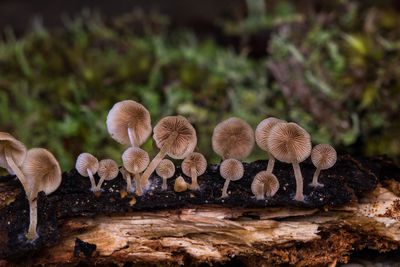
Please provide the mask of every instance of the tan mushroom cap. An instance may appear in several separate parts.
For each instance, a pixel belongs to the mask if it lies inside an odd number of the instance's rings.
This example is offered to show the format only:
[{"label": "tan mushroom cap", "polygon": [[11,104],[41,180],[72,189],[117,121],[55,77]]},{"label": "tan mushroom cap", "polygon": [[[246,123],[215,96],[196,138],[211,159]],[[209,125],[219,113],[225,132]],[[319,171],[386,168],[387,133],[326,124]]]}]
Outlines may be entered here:
[{"label": "tan mushroom cap", "polygon": [[168,156],[175,159],[184,159],[187,155],[193,151],[197,143],[196,131],[186,118],[179,116],[167,116],[159,121],[154,128],[154,133],[153,137],[156,143],[157,147],[161,149],[168,138],[173,134],[177,134],[176,138],[170,147],[167,153]]},{"label": "tan mushroom cap", "polygon": [[57,160],[52,153],[45,149],[41,148],[33,148],[28,151],[24,162],[22,168],[22,170],[29,183],[33,189],[37,184],[38,191],[33,193],[44,191],[48,195],[55,191],[60,185],[62,180],[62,174],[60,166]]},{"label": "tan mushroom cap", "polygon": [[157,167],[156,170],[157,175],[163,178],[170,178],[174,175],[175,171],[175,166],[172,161],[167,159],[163,159]]},{"label": "tan mushroom cap", "polygon": [[264,193],[267,197],[271,197],[274,196],[279,189],[279,182],[275,175],[266,171],[260,171],[254,178],[253,182],[251,186],[251,189],[254,195],[258,196],[259,195],[264,195]]},{"label": "tan mushroom cap", "polygon": [[118,176],[119,171],[117,163],[114,160],[110,159],[104,159],[99,162],[98,176],[99,175],[100,177],[104,177],[104,180],[112,180]]},{"label": "tan mushroom cap", "polygon": [[85,177],[88,177],[89,175],[87,171],[88,168],[94,175],[98,170],[99,168],[99,163],[96,157],[95,158],[92,154],[88,153],[85,152],[80,154],[77,159],[75,168],[76,168],[79,174]]},{"label": "tan mushroom cap", "polygon": [[244,169],[243,164],[239,161],[235,159],[227,159],[222,162],[220,166],[220,172],[221,176],[225,179],[230,179],[228,180],[234,181],[238,180],[242,178],[244,173]]},{"label": "tan mushroom cap", "polygon": [[195,168],[196,171],[198,176],[202,175],[205,171],[207,167],[207,162],[205,158],[201,153],[193,152],[187,156],[184,160],[181,165],[182,169],[182,171],[185,175],[190,177],[191,175],[191,168]]},{"label": "tan mushroom cap", "polygon": [[224,159],[233,158],[238,160],[242,160],[246,158],[251,152],[253,148],[254,144],[254,134],[253,130],[248,123],[236,117],[232,117],[218,124],[214,129],[212,140],[212,146],[214,151]]},{"label": "tan mushroom cap", "polygon": [[151,120],[149,111],[142,105],[132,100],[125,100],[115,104],[108,114],[106,122],[109,133],[113,139],[122,144],[127,146],[131,146],[131,144],[128,132],[128,128],[130,128],[135,136],[136,144],[138,146],[142,145],[146,141],[150,135],[152,131]]},{"label": "tan mushroom cap", "polygon": [[255,131],[255,139],[258,146],[263,150],[267,152],[269,152],[268,147],[268,137],[270,133],[272,128],[278,123],[286,123],[286,121],[278,119],[273,117],[269,117],[260,122]]},{"label": "tan mushroom cap", "polygon": [[331,168],[336,162],[337,160],[337,155],[336,151],[333,147],[328,144],[320,144],[315,146],[312,150],[311,155],[311,159],[314,165],[318,168],[322,169],[322,170]]},{"label": "tan mushroom cap", "polygon": [[272,129],[268,139],[268,145],[270,153],[277,159],[282,162],[291,163],[296,162],[298,163],[303,161],[310,155],[311,151],[311,138],[309,134],[301,127],[295,123],[277,123]]},{"label": "tan mushroom cap", "polygon": [[149,163],[149,156],[147,152],[137,147],[130,147],[123,153],[122,157],[123,165],[127,171],[128,171],[133,174],[141,173],[145,170]]},{"label": "tan mushroom cap", "polygon": [[0,132],[0,167],[3,168],[9,168],[5,155],[5,149],[6,145],[9,149],[11,149],[12,158],[15,164],[19,167],[23,164],[24,161],[26,156],[27,150],[25,146],[22,142],[19,141],[11,135],[5,132]]},{"label": "tan mushroom cap", "polygon": [[174,191],[179,192],[183,192],[187,190],[188,189],[188,185],[185,180],[184,180],[182,176],[179,176],[179,177],[175,179],[174,186]]}]

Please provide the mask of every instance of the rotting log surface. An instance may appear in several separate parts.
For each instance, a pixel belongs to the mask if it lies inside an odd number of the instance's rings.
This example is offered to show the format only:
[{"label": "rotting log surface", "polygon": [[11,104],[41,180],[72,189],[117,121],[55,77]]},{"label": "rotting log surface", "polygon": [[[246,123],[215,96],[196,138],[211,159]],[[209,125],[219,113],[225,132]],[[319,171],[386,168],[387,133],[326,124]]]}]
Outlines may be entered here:
[{"label": "rotting log surface", "polygon": [[[224,181],[219,175],[218,166],[210,165],[205,174],[198,179],[201,190],[197,192],[189,191],[178,193],[172,191],[174,179],[168,179],[168,191],[161,191],[161,179],[155,175],[151,176],[152,188],[143,198],[124,192],[125,182],[121,177],[104,183],[104,191],[97,197],[90,190],[90,179],[82,177],[74,170],[63,174],[63,182],[56,192],[47,197],[43,193],[39,195],[39,239],[34,242],[26,242],[24,236],[28,227],[29,212],[28,203],[18,182],[11,176],[0,178],[0,257],[4,263],[10,262],[17,263],[29,259],[31,264],[72,264],[83,260],[93,263],[141,262],[148,264],[216,263],[228,261],[234,257],[250,265],[262,262],[275,264],[286,263],[303,265],[324,264],[337,260],[344,262],[352,250],[366,247],[383,251],[395,249],[400,245],[400,201],[393,188],[399,188],[400,170],[389,158],[381,157],[356,159],[346,155],[340,157],[333,168],[321,172],[320,180],[326,187],[315,189],[308,187],[315,169],[309,160],[301,164],[305,187],[306,203],[300,203],[292,200],[295,190],[295,181],[292,168],[289,164],[277,163],[274,172],[280,182],[280,189],[274,197],[265,201],[256,201],[251,192],[250,184],[256,173],[266,168],[267,162],[261,161],[245,164],[245,176],[239,181],[231,182],[229,187],[230,197],[224,200],[219,198]],[[182,174],[178,166],[175,177]],[[189,182],[190,178],[181,175]],[[387,188],[381,186],[378,182],[384,184]]]}]

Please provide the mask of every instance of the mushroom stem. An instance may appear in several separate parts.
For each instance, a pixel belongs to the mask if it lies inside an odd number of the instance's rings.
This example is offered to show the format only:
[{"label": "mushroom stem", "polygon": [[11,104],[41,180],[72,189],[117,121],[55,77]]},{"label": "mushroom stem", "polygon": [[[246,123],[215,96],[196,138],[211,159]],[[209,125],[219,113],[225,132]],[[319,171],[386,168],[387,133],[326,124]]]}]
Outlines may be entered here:
[{"label": "mushroom stem", "polygon": [[318,178],[321,170],[320,168],[317,168],[314,174],[313,179],[311,185],[315,187],[319,186],[323,186],[323,184],[321,184],[318,182]]},{"label": "mushroom stem", "polygon": [[101,186],[105,180],[105,179],[104,175],[103,177],[101,177],[99,181],[97,186],[96,187],[94,191],[97,192],[101,190]]},{"label": "mushroom stem", "polygon": [[141,183],[141,180],[140,173],[136,173],[135,176],[136,192],[136,193],[138,196],[142,196],[143,194]]},{"label": "mushroom stem", "polygon": [[30,210],[30,221],[29,228],[28,232],[26,236],[27,239],[32,240],[36,239],[38,237],[37,232],[37,199],[33,200],[29,200]]},{"label": "mushroom stem", "polygon": [[128,173],[126,176],[127,187],[127,191],[129,192],[133,192],[131,177],[130,173],[129,175]]},{"label": "mushroom stem", "polygon": [[94,180],[93,174],[90,169],[87,169],[87,172],[89,176],[91,183],[91,190],[94,191],[96,190],[95,178]]},{"label": "mushroom stem", "polygon": [[7,148],[9,147],[5,147],[5,156],[7,163],[20,181],[22,185],[27,196],[29,197],[31,193],[31,189],[25,176],[19,168],[15,163],[12,156],[11,151]]},{"label": "mushroom stem", "polygon": [[296,182],[296,191],[295,200],[300,201],[304,201],[303,188],[303,179],[300,168],[299,164],[297,162],[293,162],[292,164],[293,166]]},{"label": "mushroom stem", "polygon": [[142,183],[141,183],[143,187],[147,187],[148,183],[148,180],[150,176],[154,171],[157,167],[158,165],[165,156],[176,139],[179,133],[175,132],[173,132],[164,143],[158,154],[156,156],[150,163],[143,174],[142,175],[141,179]]},{"label": "mushroom stem", "polygon": [[167,178],[162,177],[162,182],[163,180],[162,185],[162,190],[167,190]]},{"label": "mushroom stem", "polygon": [[189,186],[191,190],[199,190],[200,188],[197,181],[197,172],[196,168],[193,168],[192,166],[191,171],[191,176],[192,182],[190,186]]},{"label": "mushroom stem", "polygon": [[224,198],[227,198],[228,196],[227,190],[230,182],[230,179],[226,179],[224,184],[222,192],[222,196],[220,197]]},{"label": "mushroom stem", "polygon": [[267,169],[267,171],[266,169],[267,173],[272,173],[272,172],[274,168],[275,160],[274,156],[270,153],[268,153],[269,155],[269,157]]},{"label": "mushroom stem", "polygon": [[134,141],[136,140],[135,138],[135,134],[129,126],[128,130],[128,134],[130,142],[132,147],[136,147],[137,145],[138,144]]}]

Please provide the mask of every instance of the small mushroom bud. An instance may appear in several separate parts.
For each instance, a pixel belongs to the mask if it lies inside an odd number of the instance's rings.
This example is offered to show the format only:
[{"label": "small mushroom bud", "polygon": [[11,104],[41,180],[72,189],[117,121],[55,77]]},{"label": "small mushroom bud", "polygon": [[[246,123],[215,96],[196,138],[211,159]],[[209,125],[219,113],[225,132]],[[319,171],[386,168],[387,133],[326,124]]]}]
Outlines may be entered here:
[{"label": "small mushroom bud", "polygon": [[123,178],[127,183],[127,190],[128,192],[132,192],[133,191],[132,186],[131,175],[122,165],[122,168],[121,166],[119,170],[121,173]]},{"label": "small mushroom bud", "polygon": [[180,177],[176,178],[174,185],[174,191],[179,192],[183,192],[187,190],[188,189],[188,185],[185,181],[182,176],[178,176]]},{"label": "small mushroom bud", "polygon": [[118,166],[114,160],[110,159],[104,159],[99,162],[98,176],[99,174],[100,180],[95,191],[100,191],[102,183],[106,180],[108,181],[111,180],[115,179],[118,175]]},{"label": "small mushroom bud", "polygon": [[239,161],[235,159],[226,159],[221,163],[220,168],[220,174],[225,180],[226,178],[222,192],[222,198],[227,198],[228,196],[227,190],[229,185],[230,181],[234,181],[238,180],[242,178],[244,173],[244,169],[243,164]]},{"label": "small mushroom bud", "polygon": [[91,189],[92,191],[96,191],[96,182],[95,184],[94,174],[96,174],[99,168],[99,163],[96,157],[95,157],[89,153],[83,153],[78,156],[76,163],[76,169],[81,176],[90,178],[91,185]]},{"label": "small mushroom bud", "polygon": [[268,196],[266,197],[271,197],[275,195],[279,188],[279,182],[275,175],[266,171],[261,171],[255,176],[251,185],[251,189],[257,200],[261,200],[264,199],[264,195]]},{"label": "small mushroom bud", "polygon": [[195,152],[193,152],[187,156],[184,160],[181,165],[183,173],[187,176],[191,177],[192,181],[192,185],[189,185],[189,189],[194,190],[199,190],[200,188],[197,181],[197,177],[203,174],[206,170],[207,166],[207,162],[205,158],[202,154]]},{"label": "small mushroom bud", "polygon": [[335,149],[331,146],[327,144],[320,144],[315,146],[312,150],[311,155],[311,159],[315,167],[317,168],[314,174],[312,183],[311,185],[315,187],[318,186],[324,186],[318,182],[318,178],[321,170],[329,169],[330,168],[336,163],[337,159],[337,154]]},{"label": "small mushroom bud", "polygon": [[[127,171],[135,175],[136,193],[139,196],[143,195],[142,188],[140,173],[141,173],[145,170],[149,163],[149,156],[147,152],[137,147],[132,147],[128,149],[123,153],[122,157],[123,165]],[[132,193],[132,188],[129,188],[129,183],[131,182],[127,182],[128,186],[127,190]]]},{"label": "small mushroom bud", "polygon": [[157,175],[161,177],[163,181],[162,184],[162,190],[166,190],[167,188],[167,179],[171,178],[174,175],[175,171],[175,166],[172,161],[167,159],[163,159],[157,167],[156,170]]}]

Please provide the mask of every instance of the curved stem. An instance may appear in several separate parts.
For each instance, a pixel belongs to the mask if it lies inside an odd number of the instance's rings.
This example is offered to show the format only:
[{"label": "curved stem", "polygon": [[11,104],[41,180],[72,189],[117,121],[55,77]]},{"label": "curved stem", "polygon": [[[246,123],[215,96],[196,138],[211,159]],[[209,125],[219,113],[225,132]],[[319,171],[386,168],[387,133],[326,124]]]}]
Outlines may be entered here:
[{"label": "curved stem", "polygon": [[293,166],[296,182],[296,191],[295,200],[300,201],[304,201],[303,188],[303,179],[300,168],[299,164],[297,162],[293,162],[292,164]]},{"label": "curved stem", "polygon": [[196,168],[192,167],[191,170],[191,176],[192,182],[190,186],[190,189],[193,190],[199,190],[200,188],[197,181],[197,172]]},{"label": "curved stem", "polygon": [[224,198],[227,198],[228,196],[227,190],[230,182],[230,179],[226,179],[225,183],[224,184],[224,185],[222,192],[222,196],[220,197]]},{"label": "curved stem", "polygon": [[101,186],[103,183],[105,179],[105,177],[101,177],[99,181],[97,187],[96,185],[95,192],[96,192],[101,190]]},{"label": "curved stem", "polygon": [[162,177],[162,182],[163,180],[162,185],[162,190],[167,190],[167,178]]},{"label": "curved stem", "polygon": [[273,169],[274,169],[275,159],[271,153],[267,153],[269,154],[269,157],[267,169],[267,171],[266,169],[267,173],[272,173]]},{"label": "curved stem", "polygon": [[38,237],[37,232],[37,199],[35,200],[31,200],[29,201],[30,209],[30,221],[29,228],[28,232],[26,236],[27,239],[32,240],[36,239]]},{"label": "curved stem", "polygon": [[136,192],[136,193],[138,196],[142,196],[143,194],[141,183],[141,180],[140,173],[136,173],[135,176]]},{"label": "curved stem", "polygon": [[127,187],[127,191],[129,192],[133,192],[131,177],[132,176],[128,173],[126,176]]},{"label": "curved stem", "polygon": [[94,180],[93,174],[90,169],[87,169],[87,172],[89,176],[91,183],[91,190],[94,191],[96,190],[95,178]]},{"label": "curved stem", "polygon": [[159,152],[156,156],[150,163],[143,174],[142,175],[141,179],[143,187],[146,188],[148,185],[148,180],[150,176],[154,171],[165,156],[169,150],[174,141],[175,141],[178,134],[179,133],[175,132],[174,133],[170,135],[163,145]]},{"label": "curved stem", "polygon": [[7,148],[9,147],[5,147],[5,156],[7,163],[11,169],[15,174],[21,183],[28,198],[30,197],[31,193],[31,188],[25,176],[19,168],[15,163],[13,159],[11,151]]},{"label": "curved stem", "polygon": [[311,185],[315,187],[321,185],[323,185],[318,182],[319,175],[321,170],[320,168],[317,168],[314,174],[313,179]]},{"label": "curved stem", "polygon": [[131,128],[129,126],[128,130],[128,134],[130,141],[131,145],[133,148],[137,146],[137,141],[136,143],[135,135]]}]

